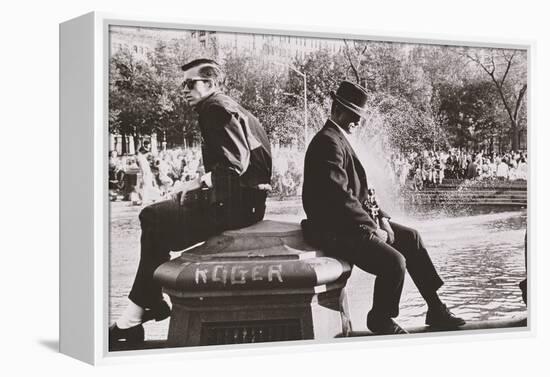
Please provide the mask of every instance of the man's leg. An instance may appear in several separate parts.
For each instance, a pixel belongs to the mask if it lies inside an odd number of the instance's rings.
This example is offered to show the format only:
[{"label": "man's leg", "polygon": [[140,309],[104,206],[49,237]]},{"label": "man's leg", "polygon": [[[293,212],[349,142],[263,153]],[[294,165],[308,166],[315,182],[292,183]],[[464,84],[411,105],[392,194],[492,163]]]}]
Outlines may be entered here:
[{"label": "man's leg", "polygon": [[372,308],[368,315],[367,322],[369,329],[378,333],[394,333],[401,329],[390,319],[397,317],[399,313],[399,303],[403,286],[406,262],[401,253],[377,237],[370,240],[358,237],[343,237],[329,246],[328,252],[338,258],[343,258],[363,270],[376,276]]},{"label": "man's leg", "polygon": [[140,260],[135,278],[129,297],[131,301],[143,308],[150,308],[162,301],[161,285],[153,281],[153,274],[157,267],[170,259],[170,251],[182,250],[205,239],[213,230],[206,217],[206,212],[200,205],[199,201],[187,201],[181,206],[178,197],[153,204],[144,208],[139,215],[142,231]]},{"label": "man's leg", "polygon": [[430,296],[442,286],[443,282],[439,276],[433,263],[424,245],[420,235],[416,230],[391,221],[390,223],[395,235],[395,241],[391,246],[399,252],[406,259],[406,267],[409,274],[422,295],[426,294]]},{"label": "man's leg", "polygon": [[390,223],[395,234],[395,240],[392,246],[400,252],[405,257],[407,270],[412,279],[428,306],[428,311],[426,319],[426,323],[435,327],[452,328],[463,325],[466,321],[453,315],[441,301],[436,291],[444,284],[436,270],[419,234],[417,230],[390,221]]},{"label": "man's leg", "polygon": [[182,207],[178,197],[151,205],[143,209],[139,216],[142,228],[140,261],[132,289],[129,295],[129,303],[122,315],[110,329],[109,333],[110,341],[115,342],[125,339],[134,342],[142,341],[144,337],[142,323],[150,319],[161,320],[170,315],[170,309],[162,297],[161,286],[153,280],[153,274],[157,267],[170,259],[170,252],[184,249],[207,238],[215,230],[208,218],[208,213],[198,201],[186,200]]}]

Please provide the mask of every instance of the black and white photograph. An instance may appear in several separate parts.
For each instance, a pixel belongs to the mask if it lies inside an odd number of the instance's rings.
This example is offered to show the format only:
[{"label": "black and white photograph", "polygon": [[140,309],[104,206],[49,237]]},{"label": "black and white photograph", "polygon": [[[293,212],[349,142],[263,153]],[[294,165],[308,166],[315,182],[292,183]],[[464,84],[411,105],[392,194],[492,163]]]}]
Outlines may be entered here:
[{"label": "black and white photograph", "polygon": [[109,177],[109,351],[311,340],[329,342],[350,337],[399,339],[414,334],[519,328],[528,326],[527,257],[527,215],[529,160],[527,131],[528,97],[528,49],[516,48],[320,37],[286,34],[245,33],[110,25],[108,85]]},{"label": "black and white photograph", "polygon": [[446,376],[536,376],[546,369],[546,350],[550,348],[548,251],[548,125],[550,36],[544,2],[407,0],[321,2],[226,0],[193,1],[93,0],[44,2],[27,0],[4,3],[2,28],[3,204],[2,375],[115,376],[257,376],[265,377]]}]

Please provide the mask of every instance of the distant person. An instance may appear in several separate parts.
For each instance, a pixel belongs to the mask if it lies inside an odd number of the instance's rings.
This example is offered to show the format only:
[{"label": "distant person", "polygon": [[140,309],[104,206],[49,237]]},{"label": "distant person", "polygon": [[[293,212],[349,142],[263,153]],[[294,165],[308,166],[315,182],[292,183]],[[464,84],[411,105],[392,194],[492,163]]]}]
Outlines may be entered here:
[{"label": "distant person", "polygon": [[468,159],[468,162],[466,174],[466,179],[476,179],[478,176],[478,167],[476,163],[475,162],[475,156],[471,156],[473,157],[470,159]]},{"label": "distant person", "polygon": [[435,157],[434,162],[434,183],[437,187],[437,185],[441,185],[443,181],[444,164],[443,164],[441,159],[437,157]]},{"label": "distant person", "polygon": [[423,171],[425,172],[424,185],[427,187],[432,186],[434,183],[434,167],[433,165],[434,161],[433,156],[431,151],[429,152],[425,151],[424,155],[423,164]]},{"label": "distant person", "polygon": [[155,161],[156,168],[158,169],[157,183],[162,193],[164,194],[168,193],[174,182],[170,175],[172,171],[171,167],[168,162],[163,159],[157,158]]},{"label": "distant person", "polygon": [[527,180],[528,174],[528,168],[526,160],[524,157],[521,157],[519,161],[518,165],[516,169],[516,179]]},{"label": "distant person", "polygon": [[116,150],[112,150],[110,153],[109,158],[108,168],[109,172],[109,189],[115,189],[120,181],[123,177],[122,163],[120,159]]},{"label": "distant person", "polygon": [[[527,284],[527,277],[519,283],[519,287],[522,293],[522,299],[527,306],[528,301]],[[525,234],[524,249],[524,255],[526,275],[527,275],[527,230]]]},{"label": "distant person", "polygon": [[406,183],[407,178],[409,174],[410,169],[410,165],[408,161],[404,156],[401,162],[399,173],[399,183],[401,187],[404,187]]},{"label": "distant person", "polygon": [[138,150],[138,154],[145,155],[147,155],[151,153],[151,146],[150,141],[146,139],[147,140],[144,140],[142,144]]},{"label": "distant person", "polygon": [[137,163],[140,169],[141,176],[141,180],[138,186],[138,191],[141,198],[141,204],[147,205],[159,200],[160,198],[160,192],[157,185],[153,167],[154,158],[150,150],[150,144],[148,140],[145,140],[139,149],[136,158]]},{"label": "distant person", "polygon": [[423,188],[423,176],[422,171],[420,167],[418,167],[415,169],[415,173],[413,179],[413,189],[416,191],[421,191]]},{"label": "distant person", "polygon": [[509,177],[509,168],[507,163],[499,158],[497,159],[496,174],[497,178],[501,180],[507,180]]}]

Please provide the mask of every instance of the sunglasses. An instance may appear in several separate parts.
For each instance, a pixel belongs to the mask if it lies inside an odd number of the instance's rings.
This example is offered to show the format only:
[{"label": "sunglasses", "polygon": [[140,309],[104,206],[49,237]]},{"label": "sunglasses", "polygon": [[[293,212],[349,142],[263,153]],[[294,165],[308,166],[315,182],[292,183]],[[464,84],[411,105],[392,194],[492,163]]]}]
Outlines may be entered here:
[{"label": "sunglasses", "polygon": [[210,81],[210,79],[188,79],[182,82],[182,88],[185,89],[186,87],[190,89],[193,89],[196,83],[197,82],[201,81],[205,82],[206,81]]}]

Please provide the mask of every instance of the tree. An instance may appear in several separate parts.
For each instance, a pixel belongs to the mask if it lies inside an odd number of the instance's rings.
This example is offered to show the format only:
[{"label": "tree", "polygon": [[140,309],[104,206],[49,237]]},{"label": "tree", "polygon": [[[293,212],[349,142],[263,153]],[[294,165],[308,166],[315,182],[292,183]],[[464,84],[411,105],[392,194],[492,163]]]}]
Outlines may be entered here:
[{"label": "tree", "polygon": [[227,93],[244,107],[253,113],[261,122],[271,140],[287,144],[292,143],[297,136],[303,135],[303,119],[302,112],[295,104],[295,99],[286,95],[285,89],[288,77],[278,69],[274,69],[273,65],[259,57],[248,53],[235,54],[231,53],[226,56],[224,63],[224,69],[227,75],[226,79]]},{"label": "tree", "polygon": [[180,144],[184,144],[198,140],[200,136],[197,124],[196,114],[186,102],[183,97],[181,87],[183,76],[181,65],[198,57],[207,57],[214,58],[216,53],[214,47],[205,49],[195,40],[172,40],[168,42],[159,41],[154,51],[148,58],[154,72],[154,80],[160,86],[160,91],[156,99],[157,105],[156,120],[154,124],[155,131],[163,133],[167,139]]},{"label": "tree", "polygon": [[460,146],[465,146],[471,143],[475,147],[487,142],[489,143],[488,147],[491,148],[491,142],[501,124],[498,112],[498,106],[494,105],[499,101],[494,92],[492,82],[488,81],[471,80],[460,84],[440,84],[438,89],[441,101],[439,108],[439,113],[445,120],[449,137],[453,145]]},{"label": "tree", "polygon": [[168,140],[174,140],[179,144],[185,144],[185,140],[193,141],[198,139],[199,132],[196,126],[196,116],[184,100],[180,86],[182,78],[181,64],[200,56],[214,57],[214,51],[202,48],[195,40],[172,40],[158,42],[153,52],[149,53],[146,58],[141,58],[132,54],[130,50],[119,50],[111,58],[110,64],[109,109],[109,127],[111,133],[120,133],[123,137],[123,150],[127,150],[125,143],[125,135],[132,135],[137,149],[140,136],[160,133],[166,136]]},{"label": "tree", "polygon": [[353,78],[356,83],[365,87],[368,87],[365,77],[363,74],[364,69],[363,68],[364,64],[367,60],[366,54],[369,47],[369,43],[365,41],[351,40],[351,41],[344,39],[344,44],[345,46],[343,50],[344,55],[346,58]]},{"label": "tree", "polygon": [[[329,93],[337,88],[341,81],[349,78],[346,72],[345,59],[340,55],[331,54],[327,49],[322,49],[309,54],[302,60],[297,58],[292,64],[297,70],[306,74],[307,78],[307,91],[308,103],[314,103],[322,105],[326,103]],[[285,88],[285,92],[292,93],[299,96],[303,96],[303,82],[301,77],[289,68],[287,84]]]},{"label": "tree", "polygon": [[[110,64],[109,103],[109,128],[111,133],[120,133],[125,144],[125,136],[130,135],[134,137],[135,148],[137,149],[139,136],[152,133],[152,125],[157,118],[154,107],[156,106],[155,100],[160,90],[154,79],[152,70],[149,64],[144,60],[136,59],[129,50],[121,50],[112,56]],[[123,151],[127,146],[123,145]]]},{"label": "tree", "polygon": [[490,78],[501,100],[509,119],[512,143],[512,149],[517,151],[519,144],[519,135],[520,127],[519,122],[521,118],[520,112],[524,102],[527,90],[526,73],[526,55],[525,51],[517,50],[491,49],[467,49],[464,55],[484,71]]},{"label": "tree", "polygon": [[349,70],[357,82],[365,86],[369,92],[370,116],[367,121],[370,135],[385,140],[389,143],[388,148],[394,148],[399,150],[433,148],[436,144],[436,139],[442,139],[442,134],[439,123],[435,119],[430,104],[432,89],[430,82],[426,79],[424,70],[418,59],[413,54],[414,50],[411,46],[397,43],[362,41],[346,41],[344,52]]}]

